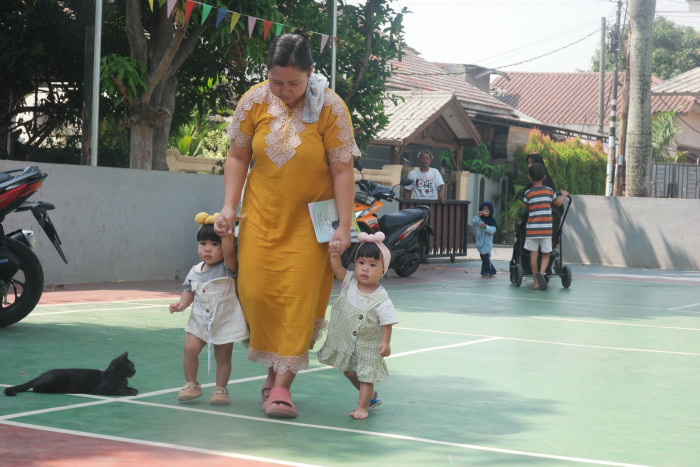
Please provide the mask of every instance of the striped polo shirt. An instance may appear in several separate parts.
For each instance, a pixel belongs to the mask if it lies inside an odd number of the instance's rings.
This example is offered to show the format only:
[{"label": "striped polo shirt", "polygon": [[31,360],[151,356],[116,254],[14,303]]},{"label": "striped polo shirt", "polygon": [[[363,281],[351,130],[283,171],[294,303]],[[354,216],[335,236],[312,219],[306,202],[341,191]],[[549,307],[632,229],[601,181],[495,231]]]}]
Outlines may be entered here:
[{"label": "striped polo shirt", "polygon": [[528,218],[526,228],[526,237],[531,238],[538,238],[551,236],[553,228],[552,204],[558,197],[551,188],[543,185],[530,188],[525,193],[523,199],[523,206],[528,212]]}]

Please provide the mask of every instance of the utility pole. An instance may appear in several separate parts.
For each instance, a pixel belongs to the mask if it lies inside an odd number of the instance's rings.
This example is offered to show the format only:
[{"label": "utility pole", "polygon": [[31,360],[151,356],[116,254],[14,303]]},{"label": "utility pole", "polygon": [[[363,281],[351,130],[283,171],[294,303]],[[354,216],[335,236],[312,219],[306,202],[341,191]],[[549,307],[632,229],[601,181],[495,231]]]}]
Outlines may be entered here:
[{"label": "utility pole", "polygon": [[610,125],[609,148],[606,176],[606,196],[612,196],[613,192],[614,169],[616,142],[616,117],[617,97],[618,75],[618,57],[619,41],[620,21],[622,2],[618,0],[617,5],[616,21],[611,42],[613,53],[613,71],[611,95],[611,108]]},{"label": "utility pole", "polygon": [[606,32],[606,20],[604,16],[601,20],[601,35],[599,69],[600,73],[599,86],[599,126],[598,133],[602,135],[604,134],[604,96],[605,74],[605,62],[606,50],[605,46]]}]

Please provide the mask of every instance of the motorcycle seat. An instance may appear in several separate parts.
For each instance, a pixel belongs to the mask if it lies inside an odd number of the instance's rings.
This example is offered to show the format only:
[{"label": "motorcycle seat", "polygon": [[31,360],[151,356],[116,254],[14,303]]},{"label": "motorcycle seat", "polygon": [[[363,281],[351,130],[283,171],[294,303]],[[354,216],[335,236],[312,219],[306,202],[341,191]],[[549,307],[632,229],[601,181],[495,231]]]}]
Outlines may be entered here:
[{"label": "motorcycle seat", "polygon": [[423,209],[413,208],[400,210],[393,213],[387,214],[379,218],[379,224],[380,230],[386,234],[398,228],[402,227],[419,220],[425,216],[425,212]]}]

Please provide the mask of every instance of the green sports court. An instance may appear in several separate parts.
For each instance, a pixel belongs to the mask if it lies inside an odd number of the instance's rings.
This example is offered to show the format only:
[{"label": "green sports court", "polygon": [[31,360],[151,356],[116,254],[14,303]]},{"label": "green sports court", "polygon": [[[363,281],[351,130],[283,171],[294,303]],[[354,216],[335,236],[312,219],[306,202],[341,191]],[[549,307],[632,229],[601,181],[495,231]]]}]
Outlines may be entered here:
[{"label": "green sports court", "polygon": [[216,407],[207,403],[215,375],[207,375],[206,348],[200,356],[200,381],[205,387],[204,398],[180,404],[175,397],[183,381],[181,360],[187,313],[170,315],[167,305],[179,295],[178,284],[121,284],[89,291],[76,286],[46,292],[39,307],[25,321],[0,329],[0,387],[20,384],[51,368],[105,368],[110,360],[126,350],[138,371],[129,384],[141,392],[132,398],[21,393],[14,397],[0,396],[0,465],[70,466],[115,465],[225,465],[520,466],[599,465],[700,466],[700,272],[571,265],[574,280],[567,290],[553,277],[546,292],[529,290],[529,276],[518,289],[509,283],[507,261],[496,261],[499,273],[489,280],[479,277],[480,261],[431,261],[410,278],[391,277],[383,281],[398,312],[400,323],[394,327],[388,381],[375,387],[384,403],[371,411],[368,420],[352,420],[348,415],[356,403],[357,392],[338,370],[320,365],[312,350],[309,370],[298,375],[291,392],[300,417],[288,421],[267,418],[261,408],[260,389],[267,373],[261,365],[248,362],[244,346],[234,345],[230,406]]}]

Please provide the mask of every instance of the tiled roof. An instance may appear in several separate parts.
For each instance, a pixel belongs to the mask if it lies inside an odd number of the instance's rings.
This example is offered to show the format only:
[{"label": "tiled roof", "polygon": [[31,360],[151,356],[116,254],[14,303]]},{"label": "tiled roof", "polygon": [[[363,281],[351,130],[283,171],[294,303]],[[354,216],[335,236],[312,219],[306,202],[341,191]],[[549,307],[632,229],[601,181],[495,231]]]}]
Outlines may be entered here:
[{"label": "tiled roof", "polygon": [[[546,124],[555,125],[596,125],[598,121],[599,91],[599,73],[558,73],[512,72],[507,74],[507,78],[499,76],[491,84],[492,91],[497,98],[506,104]],[[696,99],[688,97],[667,96],[665,97],[652,97],[652,112],[658,112],[673,109],[679,109],[679,114],[688,113]],[[612,73],[605,73],[604,109],[605,125],[609,125],[610,113],[610,101]],[[618,100],[618,116],[622,99],[624,75],[620,72],[617,96]],[[652,77],[652,85],[661,82],[658,78]]]},{"label": "tiled roof", "polygon": [[459,141],[474,140],[478,143],[480,139],[479,134],[471,122],[454,94],[448,91],[394,91],[395,96],[399,97],[397,105],[387,99],[384,103],[390,123],[375,136],[374,144],[402,144],[417,138],[419,133],[441,117],[446,127],[441,131],[442,123],[434,127],[431,136],[435,142],[449,145],[454,144],[455,138]]},{"label": "tiled roof", "polygon": [[662,82],[652,86],[652,94],[675,95],[685,95],[700,96],[700,67],[698,67]]},{"label": "tiled roof", "polygon": [[386,84],[388,90],[407,91],[413,90],[432,91],[447,91],[454,92],[457,98],[464,107],[470,110],[478,111],[509,116],[513,116],[513,110],[502,102],[463,80],[455,77],[443,69],[437,64],[426,61],[413,49],[405,46],[402,50],[402,61],[393,60],[389,63],[394,69]]}]

